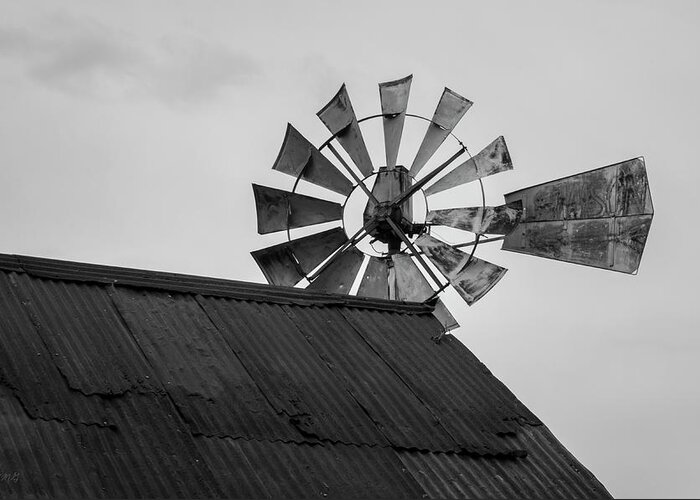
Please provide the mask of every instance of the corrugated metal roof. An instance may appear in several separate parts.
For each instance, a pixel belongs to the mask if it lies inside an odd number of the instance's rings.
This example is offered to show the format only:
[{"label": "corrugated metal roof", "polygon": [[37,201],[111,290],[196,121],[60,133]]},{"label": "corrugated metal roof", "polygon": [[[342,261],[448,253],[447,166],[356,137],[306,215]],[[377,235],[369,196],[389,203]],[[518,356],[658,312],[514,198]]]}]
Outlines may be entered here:
[{"label": "corrugated metal roof", "polygon": [[609,496],[604,488],[494,376],[456,339],[448,334],[439,345],[430,340],[442,328],[427,306],[363,300],[214,279],[0,255],[0,470],[9,480],[0,481],[0,497],[227,497],[260,498],[329,496],[334,497],[576,497]]},{"label": "corrugated metal roof", "polygon": [[545,426],[527,426],[522,428],[516,437],[510,437],[521,447],[528,450],[527,458],[500,460],[447,453],[419,453],[402,451],[398,453],[402,461],[430,497],[451,498],[603,498],[609,495],[603,486],[562,446]]},{"label": "corrugated metal roof", "polygon": [[520,403],[455,337],[448,335],[439,343],[430,342],[431,337],[436,333],[433,318],[426,316],[416,316],[409,321],[404,315],[387,312],[346,309],[341,312],[379,355],[432,411],[460,446],[480,454],[522,454],[519,449],[503,439],[503,435],[516,432],[520,426],[519,419],[536,425],[540,421]]},{"label": "corrugated metal roof", "polygon": [[195,431],[205,435],[238,437],[260,439],[303,440],[302,434],[277,413],[236,355],[192,295],[139,290],[120,287],[111,294],[118,310],[149,363],[156,371],[157,376],[183,416]]},{"label": "corrugated metal roof", "polygon": [[310,440],[386,446],[387,441],[362,408],[311,347],[278,305],[218,298],[203,297],[198,299],[218,329],[234,348],[236,353],[276,410],[287,417],[289,422]]}]

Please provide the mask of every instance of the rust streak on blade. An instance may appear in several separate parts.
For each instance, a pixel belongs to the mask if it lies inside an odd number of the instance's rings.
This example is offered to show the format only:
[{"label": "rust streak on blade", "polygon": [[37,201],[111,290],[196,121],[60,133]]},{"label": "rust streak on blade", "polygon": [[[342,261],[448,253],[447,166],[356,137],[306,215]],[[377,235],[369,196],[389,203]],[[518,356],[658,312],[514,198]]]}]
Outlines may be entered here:
[{"label": "rust streak on blade", "polygon": [[652,215],[636,215],[614,218],[602,218],[562,221],[538,221],[519,224],[514,231],[505,238],[502,249],[551,259],[632,274],[637,271],[645,245],[652,219]]},{"label": "rust streak on blade", "polygon": [[523,222],[587,219],[634,215],[652,215],[653,211],[644,162],[641,157],[529,187],[505,195],[506,202],[521,201],[524,209]]},{"label": "rust streak on blade", "polygon": [[251,253],[269,283],[280,286],[293,286],[348,240],[343,228],[334,228],[322,232],[255,251]]},{"label": "rust streak on blade", "polygon": [[370,175],[374,169],[353,108],[344,83],[338,92],[325,107],[316,114],[332,134],[336,135],[337,139],[361,172],[366,176]]},{"label": "rust streak on blade", "polygon": [[353,184],[309,141],[290,124],[288,124],[283,143],[277,158],[272,168],[279,171],[297,178],[301,175],[304,180],[346,196],[352,191]]},{"label": "rust streak on blade", "polygon": [[385,143],[386,164],[389,169],[393,169],[396,165],[397,158],[403,129],[412,79],[412,74],[402,79],[379,84],[380,99],[383,118],[383,124]]},{"label": "rust streak on blade", "polygon": [[512,161],[504,138],[500,136],[474,156],[458,166],[427,188],[425,192],[426,196],[430,196],[439,192],[501,172],[513,169]]},{"label": "rust streak on blade", "polygon": [[348,294],[358,273],[364,258],[364,254],[356,248],[352,247],[344,252],[315,279],[311,283],[307,288],[308,290],[322,291],[331,293]]},{"label": "rust streak on blade", "polygon": [[259,235],[287,229],[289,222],[289,228],[297,228],[324,222],[341,220],[343,210],[340,204],[312,197],[264,186],[253,184],[256,208]]},{"label": "rust streak on blade", "polygon": [[430,211],[425,219],[427,223],[443,225],[478,234],[507,234],[513,230],[520,220],[522,213],[519,202],[493,207],[474,207],[443,209]]},{"label": "rust streak on blade", "polygon": [[445,88],[433,116],[432,123],[429,124],[425,135],[410,169],[410,174],[415,177],[437,150],[472,105],[472,102],[447,88]]},{"label": "rust streak on blade", "polygon": [[416,240],[416,244],[436,266],[467,303],[471,305],[485,295],[506,273],[507,269],[474,257],[470,259],[469,255],[425,233]]},{"label": "rust streak on blade", "polygon": [[385,299],[389,299],[389,270],[387,258],[370,256],[368,265],[361,281],[357,294],[359,296]]}]

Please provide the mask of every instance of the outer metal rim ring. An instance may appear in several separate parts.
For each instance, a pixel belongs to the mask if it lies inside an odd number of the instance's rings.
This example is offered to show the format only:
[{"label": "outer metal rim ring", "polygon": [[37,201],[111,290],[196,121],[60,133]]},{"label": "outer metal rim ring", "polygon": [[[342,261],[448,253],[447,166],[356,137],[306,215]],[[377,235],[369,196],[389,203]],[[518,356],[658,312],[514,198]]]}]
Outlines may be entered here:
[{"label": "outer metal rim ring", "polygon": [[[470,255],[464,267],[466,267],[472,260],[480,241],[481,235],[477,233],[475,239]],[[406,117],[421,119],[442,128],[439,124],[430,119],[420,115],[405,113]],[[452,136],[467,153],[470,159],[473,158],[469,150],[459,138],[451,131],[448,135]],[[482,207],[484,211],[486,207],[485,202],[485,194],[482,179],[478,179],[482,198]],[[357,124],[373,119],[386,116],[382,114],[375,114],[357,120]],[[332,134],[318,149],[320,151],[328,146],[332,140],[336,138],[338,134]],[[359,185],[357,182],[353,187],[351,191],[346,197],[342,205],[344,215],[345,207],[351,195]],[[303,169],[297,177],[292,189],[292,193],[295,193],[303,174]],[[286,230],[288,242],[292,241],[289,223],[289,212],[287,215],[287,226]],[[440,293],[449,285],[449,281],[437,290],[433,297]],[[421,190],[424,196],[426,207],[426,215],[429,210],[428,203],[428,199],[422,188]],[[378,170],[361,179],[362,182],[371,177],[378,174]],[[345,228],[344,216],[341,219],[341,226],[347,237],[347,232]],[[304,278],[308,280],[308,274],[304,273]],[[416,179],[411,176],[412,179]]]}]

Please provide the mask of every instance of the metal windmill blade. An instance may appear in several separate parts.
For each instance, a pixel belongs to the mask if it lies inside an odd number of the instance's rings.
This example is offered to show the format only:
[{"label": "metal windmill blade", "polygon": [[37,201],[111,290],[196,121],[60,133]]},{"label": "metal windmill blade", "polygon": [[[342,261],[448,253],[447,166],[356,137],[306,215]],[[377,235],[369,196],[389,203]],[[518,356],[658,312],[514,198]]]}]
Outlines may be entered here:
[{"label": "metal windmill blade", "polygon": [[387,168],[391,170],[396,166],[397,157],[403,129],[412,79],[412,74],[399,80],[379,84],[381,105],[385,142],[386,164]]},{"label": "metal windmill blade", "polygon": [[[633,274],[638,268],[654,212],[643,158],[639,158],[526,188],[506,195],[504,205],[485,206],[484,178],[513,169],[513,162],[504,138],[498,137],[473,157],[458,138],[456,152],[446,161],[415,179],[450,135],[473,103],[445,87],[432,119],[408,113],[408,103],[412,76],[379,84],[381,114],[357,119],[345,85],[317,115],[333,135],[317,148],[290,124],[273,169],[297,178],[291,192],[254,184],[259,233],[286,231],[288,241],[251,252],[267,280],[274,285],[292,286],[308,282],[308,289],[343,294],[352,293],[374,299],[434,303],[434,313],[447,331],[459,326],[437,295],[451,285],[469,306],[484,297],[505,275],[505,268],[475,256],[478,245],[500,240],[504,250]],[[458,207],[431,209],[427,206],[432,195],[478,181],[482,198]],[[406,118],[428,121],[428,127],[409,170],[401,164],[400,145]],[[386,164],[374,167],[359,126],[366,120],[382,117]],[[451,245],[431,235],[431,230],[442,225],[475,234],[474,240]],[[346,197],[343,204],[297,193],[300,181],[320,186]],[[341,221],[343,226],[293,238],[292,230],[331,221]],[[368,198],[361,213],[348,214],[348,199],[357,192]],[[414,202],[421,195],[425,201],[425,217],[423,223]],[[334,140],[345,150],[354,165],[349,164],[333,146]],[[350,215],[359,229],[351,236],[346,232]],[[369,239],[372,251],[358,247]],[[464,154],[460,164],[451,169],[452,163]],[[324,148],[334,156],[334,162],[323,153]],[[364,180],[373,181],[371,189]]]},{"label": "metal windmill blade", "polygon": [[292,125],[288,124],[282,147],[272,168],[297,178],[301,178],[307,181],[346,196],[352,191],[353,185],[316,147],[299,133]]},{"label": "metal windmill blade", "polygon": [[415,177],[425,165],[449,135],[472,105],[472,102],[447,88],[445,88],[435,111],[432,119],[428,125],[425,135],[410,169],[411,175]]},{"label": "metal windmill blade", "polygon": [[365,175],[371,175],[374,169],[355,115],[345,84],[343,84],[337,94],[317,114],[332,134],[334,134],[360,171]]},{"label": "metal windmill blade", "polygon": [[340,220],[342,216],[342,205],[312,197],[264,186],[253,184],[257,215],[258,227],[258,233],[263,234],[327,222]]},{"label": "metal windmill blade", "polygon": [[500,136],[475,156],[467,160],[427,188],[425,192],[427,196],[498,173],[513,169],[513,166],[504,137]]}]

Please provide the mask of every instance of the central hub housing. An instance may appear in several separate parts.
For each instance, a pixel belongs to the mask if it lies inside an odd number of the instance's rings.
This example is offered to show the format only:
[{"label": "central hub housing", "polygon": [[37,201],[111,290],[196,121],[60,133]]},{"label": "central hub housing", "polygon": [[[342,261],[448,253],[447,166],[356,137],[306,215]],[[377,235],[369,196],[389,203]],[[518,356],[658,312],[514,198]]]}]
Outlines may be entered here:
[{"label": "central hub housing", "polygon": [[380,222],[369,234],[377,240],[387,244],[389,248],[389,253],[399,252],[402,240],[399,235],[395,232],[386,219],[391,219],[401,230],[405,234],[413,234],[413,217],[412,202],[410,198],[395,206],[390,203],[408,189],[411,185],[411,178],[404,166],[397,166],[392,169],[381,167],[378,171],[372,193],[379,203],[369,200],[364,210],[363,217],[365,223],[374,218]]}]

